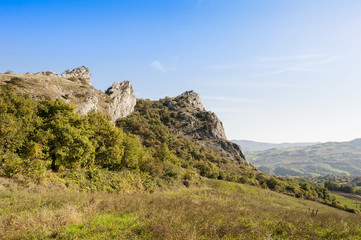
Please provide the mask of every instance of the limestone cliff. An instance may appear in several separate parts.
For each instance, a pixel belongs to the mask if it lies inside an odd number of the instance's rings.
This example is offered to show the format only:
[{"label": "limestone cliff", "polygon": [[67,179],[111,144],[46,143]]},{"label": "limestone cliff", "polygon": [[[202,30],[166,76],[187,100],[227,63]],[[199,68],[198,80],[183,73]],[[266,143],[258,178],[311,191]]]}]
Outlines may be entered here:
[{"label": "limestone cliff", "polygon": [[130,82],[131,81],[124,81],[120,83],[116,82],[113,83],[112,87],[108,88],[106,92],[108,96],[112,101],[109,106],[108,114],[111,115],[112,119],[115,121],[120,118],[126,117],[127,116],[131,113],[132,113],[136,104],[136,98],[134,94],[134,91]]},{"label": "limestone cliff", "polygon": [[77,106],[76,112],[83,115],[91,111],[98,111],[111,116],[111,120],[114,122],[118,119],[126,116],[133,112],[136,102],[136,98],[131,84],[128,80],[121,83],[115,82],[105,93],[90,86],[91,82],[91,75],[88,68],[83,66],[70,71],[68,70],[61,75],[51,71],[34,73],[18,74],[0,74],[0,84],[10,84],[16,86],[19,91],[28,94],[34,98],[39,99],[49,98],[50,99],[61,99],[66,102],[71,103]]}]

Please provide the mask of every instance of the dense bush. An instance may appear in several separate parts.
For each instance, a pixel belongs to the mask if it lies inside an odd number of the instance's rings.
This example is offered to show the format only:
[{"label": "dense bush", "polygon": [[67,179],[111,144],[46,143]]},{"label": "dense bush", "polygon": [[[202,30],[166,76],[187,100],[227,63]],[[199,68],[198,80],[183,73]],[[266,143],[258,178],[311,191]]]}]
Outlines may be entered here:
[{"label": "dense bush", "polygon": [[[106,169],[115,173],[122,174],[127,171],[143,180],[143,188],[156,185],[174,184],[181,181],[180,177],[182,172],[179,160],[168,148],[166,143],[154,149],[146,148],[141,142],[138,136],[128,133],[124,133],[121,128],[115,126],[109,121],[109,117],[99,113],[90,112],[87,116],[80,116],[74,111],[75,107],[60,100],[46,100],[38,102],[23,94],[15,94],[14,88],[10,86],[1,86],[0,97],[0,174],[10,177],[19,174],[39,180],[44,177],[47,170],[59,172],[62,177],[68,179],[72,176],[82,176],[77,178],[80,183],[82,178],[94,181],[97,177],[98,169]],[[115,184],[109,183],[114,190],[120,188]],[[125,182],[134,180],[124,178]],[[102,173],[103,183],[106,177]],[[150,180],[155,184],[149,184]]]}]

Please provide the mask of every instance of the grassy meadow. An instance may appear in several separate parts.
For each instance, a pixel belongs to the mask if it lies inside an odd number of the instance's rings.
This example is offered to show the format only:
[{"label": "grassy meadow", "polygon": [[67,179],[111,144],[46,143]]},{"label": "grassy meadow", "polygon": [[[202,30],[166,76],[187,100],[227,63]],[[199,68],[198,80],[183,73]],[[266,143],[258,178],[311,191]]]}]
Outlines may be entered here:
[{"label": "grassy meadow", "polygon": [[94,193],[73,191],[47,186],[36,185],[23,187],[12,180],[0,178],[0,239],[361,239],[361,216],[344,211],[311,201],[300,199],[252,186],[236,183],[207,179],[202,186],[195,188],[187,188],[149,193],[140,192],[136,193]]}]

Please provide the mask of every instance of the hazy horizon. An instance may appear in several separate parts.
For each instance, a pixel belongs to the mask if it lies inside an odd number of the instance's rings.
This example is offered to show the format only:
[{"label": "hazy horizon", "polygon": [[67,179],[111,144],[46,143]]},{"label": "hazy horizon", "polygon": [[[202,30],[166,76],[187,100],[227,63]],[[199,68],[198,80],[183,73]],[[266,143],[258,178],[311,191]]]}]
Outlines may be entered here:
[{"label": "hazy horizon", "polygon": [[244,139],[269,143],[348,141],[361,137],[361,111],[357,110],[361,101],[361,67],[361,49],[359,45],[361,38],[361,2],[356,0],[344,1],[290,1],[182,0],[166,1],[162,0],[108,1],[62,1],[30,0],[10,1],[0,1],[0,24],[2,31],[0,42],[0,73],[10,69],[17,73],[34,72],[52,70],[59,73],[83,65],[89,67],[92,74],[92,86],[105,91],[114,81],[130,80],[138,98],[158,99],[167,96],[176,96],[187,90],[193,90],[199,93],[206,109],[215,112],[222,122],[228,139]]}]

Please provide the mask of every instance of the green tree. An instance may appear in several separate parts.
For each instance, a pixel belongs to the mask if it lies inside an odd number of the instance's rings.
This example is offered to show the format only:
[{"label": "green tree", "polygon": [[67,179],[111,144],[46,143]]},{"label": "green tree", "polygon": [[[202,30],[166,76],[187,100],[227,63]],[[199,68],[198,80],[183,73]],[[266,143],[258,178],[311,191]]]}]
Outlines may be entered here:
[{"label": "green tree", "polygon": [[38,137],[44,141],[46,141],[42,143],[47,145],[48,154],[52,162],[51,166],[53,170],[57,170],[60,165],[68,168],[74,168],[80,166],[85,166],[93,162],[95,151],[94,147],[89,139],[90,132],[88,130],[86,118],[80,117],[74,112],[75,108],[73,105],[67,104],[58,99],[54,101],[45,101],[40,105],[39,114],[44,120],[37,134]]},{"label": "green tree", "polygon": [[123,143],[124,135],[121,129],[114,127],[110,121],[109,117],[99,113],[90,112],[88,115],[88,121],[91,132],[90,138],[92,142],[95,147],[95,164],[99,165],[103,167],[112,169],[116,168],[120,168],[124,154],[124,148]]},{"label": "green tree", "polygon": [[125,147],[124,155],[122,159],[122,166],[127,167],[125,168],[135,169],[139,167],[139,164],[145,156],[146,154],[145,150],[140,141],[138,136],[131,134],[127,134],[125,135],[124,144],[124,149]]},{"label": "green tree", "polygon": [[10,86],[1,86],[0,90],[0,151],[4,151],[19,152],[26,141],[29,134],[30,134],[35,130],[36,122],[39,120],[36,115],[36,110],[37,103],[29,97],[25,95],[17,95],[13,93],[14,89]]}]

